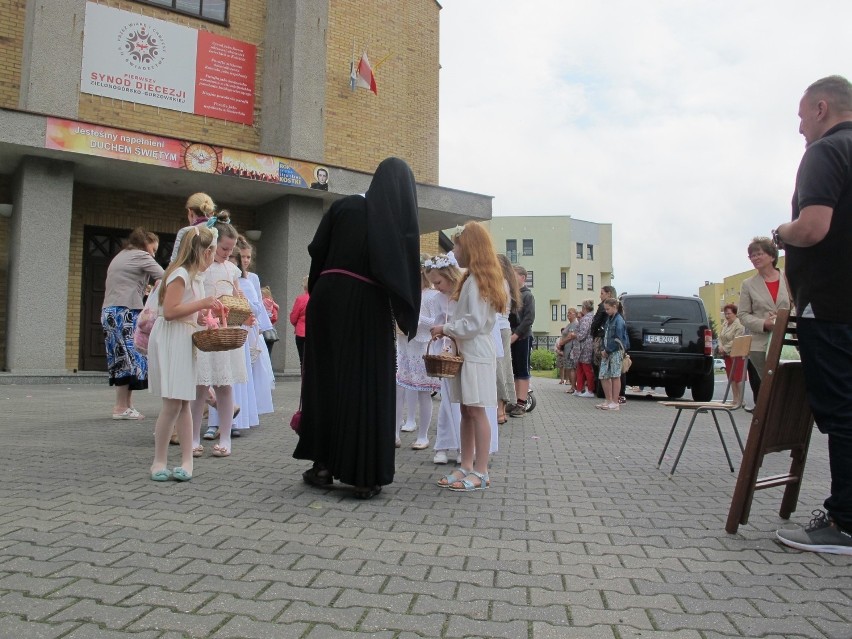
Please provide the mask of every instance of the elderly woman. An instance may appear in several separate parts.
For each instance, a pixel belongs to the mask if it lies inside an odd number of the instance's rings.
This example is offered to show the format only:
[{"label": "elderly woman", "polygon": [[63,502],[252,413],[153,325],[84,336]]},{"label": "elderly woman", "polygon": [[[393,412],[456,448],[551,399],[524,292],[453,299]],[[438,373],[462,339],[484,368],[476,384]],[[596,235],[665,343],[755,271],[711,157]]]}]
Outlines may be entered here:
[{"label": "elderly woman", "polygon": [[574,350],[577,363],[576,368],[576,383],[574,397],[595,398],[595,381],[592,364],[594,345],[594,340],[591,329],[595,313],[594,301],[590,299],[583,301],[574,344]]},{"label": "elderly woman", "polygon": [[130,234],[124,249],[113,258],[107,271],[101,321],[104,331],[110,385],[116,387],[116,397],[112,415],[114,420],[137,420],[145,417],[132,406],[131,393],[135,390],[147,389],[147,358],[135,350],[133,336],[136,321],[143,307],[143,293],[149,281],[159,279],[163,276],[164,270],[153,257],[159,247],[159,238],[155,234],[138,227]]},{"label": "elderly woman", "polygon": [[572,394],[576,377],[576,358],[572,359],[571,356],[576,336],[576,332],[578,325],[578,314],[576,309],[572,307],[567,310],[567,317],[568,323],[561,331],[561,335],[556,344],[556,365],[560,375],[560,384],[565,384],[569,386],[565,393]]},{"label": "elderly woman", "polygon": [[749,380],[756,404],[760,388],[760,381],[764,370],[769,336],[774,326],[777,309],[790,309],[790,299],[785,277],[777,267],[778,250],[769,237],[755,237],[748,247],[748,256],[758,273],[744,281],[741,288],[737,317],[752,337],[748,367]]},{"label": "elderly woman", "polygon": [[728,377],[732,383],[733,400],[736,405],[741,403],[745,370],[741,362],[737,363],[736,370],[732,370],[734,363],[730,355],[734,339],[744,334],[745,330],[742,324],[737,317],[738,307],[734,304],[727,304],[723,309],[724,321],[718,337],[717,353],[724,359]]}]

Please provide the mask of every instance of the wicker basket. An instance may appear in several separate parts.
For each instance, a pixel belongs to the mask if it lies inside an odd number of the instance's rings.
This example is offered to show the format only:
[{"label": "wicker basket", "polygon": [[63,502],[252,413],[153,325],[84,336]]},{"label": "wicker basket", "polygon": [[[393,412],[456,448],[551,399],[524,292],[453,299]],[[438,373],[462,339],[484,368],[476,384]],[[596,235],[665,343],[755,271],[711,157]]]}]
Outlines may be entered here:
[{"label": "wicker basket", "polygon": [[227,327],[224,310],[221,316],[223,327],[218,327],[214,328],[210,327],[193,333],[192,338],[193,343],[197,349],[206,352],[228,351],[240,348],[245,344],[248,333],[245,329]]},{"label": "wicker basket", "polygon": [[[252,313],[251,308],[246,298],[232,295],[221,295],[218,299],[228,310],[228,318],[231,325],[236,326],[243,325]],[[219,280],[228,284],[233,288],[233,283],[226,280]]]},{"label": "wicker basket", "polygon": [[[426,353],[423,357],[427,374],[432,377],[445,378],[452,378],[459,374],[464,360],[459,354],[444,353],[436,355],[429,354],[429,347],[434,340],[427,342]],[[458,353],[458,347],[454,339],[450,336],[457,353]]]},{"label": "wicker basket", "polygon": [[195,332],[192,336],[193,343],[197,349],[206,352],[227,351],[240,348],[245,344],[247,336],[247,331],[241,328],[212,328]]}]

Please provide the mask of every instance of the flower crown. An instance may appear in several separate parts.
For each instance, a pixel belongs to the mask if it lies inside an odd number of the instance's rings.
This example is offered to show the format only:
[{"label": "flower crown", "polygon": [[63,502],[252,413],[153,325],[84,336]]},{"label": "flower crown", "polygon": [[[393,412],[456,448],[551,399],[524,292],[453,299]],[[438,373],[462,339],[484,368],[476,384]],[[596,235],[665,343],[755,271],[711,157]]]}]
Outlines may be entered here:
[{"label": "flower crown", "polygon": [[443,255],[439,255],[424,261],[423,267],[427,269],[441,269],[453,266],[458,267],[458,264],[454,256]]}]

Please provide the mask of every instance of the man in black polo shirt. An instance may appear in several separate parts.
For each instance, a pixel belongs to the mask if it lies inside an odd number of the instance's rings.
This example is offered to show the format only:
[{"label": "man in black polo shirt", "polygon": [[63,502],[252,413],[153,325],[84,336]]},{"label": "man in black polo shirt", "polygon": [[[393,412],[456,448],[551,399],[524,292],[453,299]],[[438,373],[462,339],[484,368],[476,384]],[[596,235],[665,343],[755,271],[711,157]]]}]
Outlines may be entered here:
[{"label": "man in black polo shirt", "polygon": [[786,271],[797,312],[797,331],[809,402],[820,431],[827,434],[831,477],[831,495],[824,501],[825,513],[819,510],[806,528],[794,530],[779,530],[776,534],[782,543],[801,550],[852,555],[852,249],[852,84],[841,76],[830,76],[813,83],[806,91],[799,105],[800,132],[806,139],[806,149],[798,171],[793,201],[792,221],[782,224],[774,233],[776,241],[786,249]]}]

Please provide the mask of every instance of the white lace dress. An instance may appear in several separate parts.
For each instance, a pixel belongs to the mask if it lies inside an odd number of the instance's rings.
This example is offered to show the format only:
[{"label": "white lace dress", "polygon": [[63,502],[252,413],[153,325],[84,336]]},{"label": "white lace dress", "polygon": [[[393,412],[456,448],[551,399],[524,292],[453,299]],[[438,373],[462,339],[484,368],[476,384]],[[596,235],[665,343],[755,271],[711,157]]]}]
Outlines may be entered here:
[{"label": "white lace dress", "polygon": [[[244,349],[235,350],[215,352],[197,352],[196,380],[198,385],[211,386],[224,386],[247,382],[247,376]],[[218,297],[222,295],[234,295],[232,283],[240,278],[240,272],[235,265],[230,262],[214,262],[204,273],[204,294]]]}]

